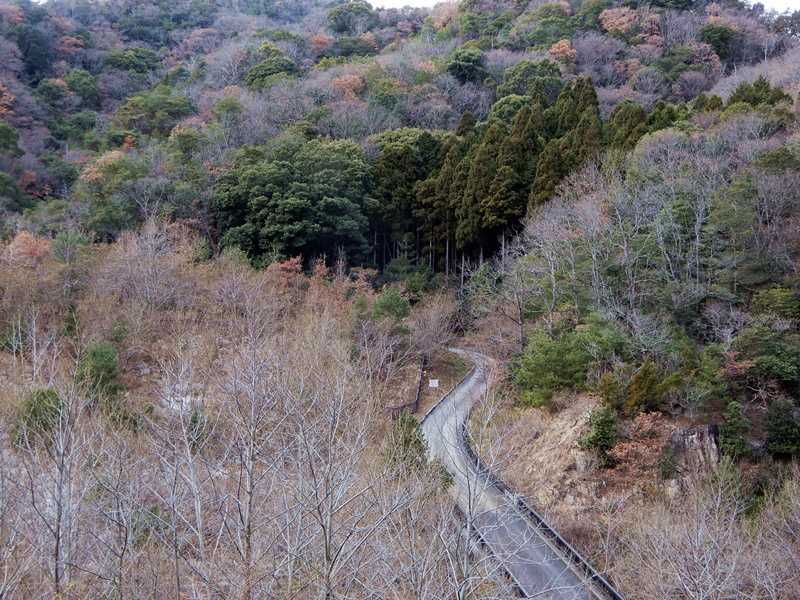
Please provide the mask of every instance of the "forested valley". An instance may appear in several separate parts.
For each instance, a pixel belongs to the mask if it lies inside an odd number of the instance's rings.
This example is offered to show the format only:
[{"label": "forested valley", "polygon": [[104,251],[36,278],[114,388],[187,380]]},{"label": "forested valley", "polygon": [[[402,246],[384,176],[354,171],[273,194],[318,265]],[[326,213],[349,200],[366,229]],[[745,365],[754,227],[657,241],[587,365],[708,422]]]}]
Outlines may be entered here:
[{"label": "forested valley", "polygon": [[[796,599],[800,591],[800,11],[780,14],[740,0],[464,0],[423,8],[381,9],[359,0],[0,0],[0,598],[451,599],[518,598],[520,586],[469,532],[474,515],[454,509],[454,475],[434,459],[418,424],[474,366],[450,347],[467,348],[492,364],[486,389],[462,432],[479,460],[537,510],[628,599]],[[562,598],[557,589],[541,589],[539,598]]]}]

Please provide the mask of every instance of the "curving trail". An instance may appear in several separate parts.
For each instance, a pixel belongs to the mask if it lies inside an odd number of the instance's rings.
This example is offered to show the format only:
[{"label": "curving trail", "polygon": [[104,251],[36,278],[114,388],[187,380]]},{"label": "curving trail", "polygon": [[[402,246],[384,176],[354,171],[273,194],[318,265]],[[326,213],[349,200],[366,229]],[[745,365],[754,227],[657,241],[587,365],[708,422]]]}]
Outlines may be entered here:
[{"label": "curving trail", "polygon": [[569,546],[538,516],[480,465],[465,440],[464,431],[471,409],[487,393],[487,375],[491,365],[490,359],[471,351],[455,349],[453,351],[474,362],[476,368],[430,411],[422,422],[421,429],[427,441],[430,456],[439,459],[454,478],[453,491],[457,504],[474,529],[525,597],[553,600],[589,600],[598,598],[618,600],[622,598]]}]

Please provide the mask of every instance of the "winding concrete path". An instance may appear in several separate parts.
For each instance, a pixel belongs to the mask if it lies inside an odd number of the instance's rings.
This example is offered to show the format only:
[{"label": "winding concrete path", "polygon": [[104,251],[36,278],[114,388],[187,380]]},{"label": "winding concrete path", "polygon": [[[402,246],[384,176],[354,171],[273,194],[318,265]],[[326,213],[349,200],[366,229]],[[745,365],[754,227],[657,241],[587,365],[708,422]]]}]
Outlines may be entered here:
[{"label": "winding concrete path", "polygon": [[527,597],[554,600],[586,600],[609,597],[585,583],[585,579],[550,539],[517,506],[516,499],[495,480],[480,472],[466,445],[463,432],[472,408],[487,392],[487,376],[492,363],[485,357],[473,351],[453,350],[474,363],[475,367],[472,373],[427,414],[421,426],[431,456],[439,459],[454,478],[453,494],[459,507],[495,557]]}]

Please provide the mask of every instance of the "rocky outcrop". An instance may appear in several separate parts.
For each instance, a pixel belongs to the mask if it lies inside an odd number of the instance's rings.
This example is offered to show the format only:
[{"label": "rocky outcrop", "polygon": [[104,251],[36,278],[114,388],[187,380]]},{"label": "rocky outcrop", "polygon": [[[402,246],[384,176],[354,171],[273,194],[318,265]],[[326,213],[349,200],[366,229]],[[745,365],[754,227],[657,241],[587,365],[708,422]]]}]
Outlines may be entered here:
[{"label": "rocky outcrop", "polygon": [[671,434],[669,448],[669,458],[672,463],[673,477],[684,488],[701,479],[716,469],[720,459],[717,427],[713,425],[704,425],[689,427],[678,427]]}]

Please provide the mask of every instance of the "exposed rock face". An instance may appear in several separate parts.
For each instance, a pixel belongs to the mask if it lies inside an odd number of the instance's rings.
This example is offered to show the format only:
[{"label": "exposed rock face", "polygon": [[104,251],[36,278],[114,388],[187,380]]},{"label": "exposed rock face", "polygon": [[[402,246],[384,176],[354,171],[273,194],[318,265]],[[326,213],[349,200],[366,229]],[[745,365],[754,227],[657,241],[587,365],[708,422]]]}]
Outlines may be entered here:
[{"label": "exposed rock face", "polygon": [[670,448],[674,462],[675,476],[684,488],[715,470],[720,460],[720,453],[717,441],[718,434],[716,425],[705,425],[694,427],[679,427],[674,430],[670,439]]}]

